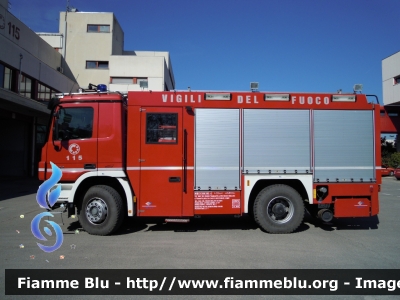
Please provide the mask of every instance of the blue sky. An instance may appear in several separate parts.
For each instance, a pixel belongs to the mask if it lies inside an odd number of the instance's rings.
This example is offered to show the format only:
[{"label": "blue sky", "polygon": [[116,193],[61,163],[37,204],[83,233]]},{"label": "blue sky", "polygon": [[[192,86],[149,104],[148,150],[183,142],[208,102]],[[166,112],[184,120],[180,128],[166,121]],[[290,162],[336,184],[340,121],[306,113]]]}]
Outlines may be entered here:
[{"label": "blue sky", "polygon": [[[262,91],[334,92],[339,89],[351,91],[354,84],[363,83],[365,94],[377,94],[382,104],[382,79],[381,60],[400,51],[400,36],[399,32],[400,0],[209,0],[148,0],[114,1],[70,0],[70,6],[86,12],[114,12],[125,34],[125,50],[170,51],[177,89],[212,90],[248,91],[251,80],[258,82]],[[59,11],[65,11],[67,0],[10,0],[12,13],[36,32],[58,32]]]}]

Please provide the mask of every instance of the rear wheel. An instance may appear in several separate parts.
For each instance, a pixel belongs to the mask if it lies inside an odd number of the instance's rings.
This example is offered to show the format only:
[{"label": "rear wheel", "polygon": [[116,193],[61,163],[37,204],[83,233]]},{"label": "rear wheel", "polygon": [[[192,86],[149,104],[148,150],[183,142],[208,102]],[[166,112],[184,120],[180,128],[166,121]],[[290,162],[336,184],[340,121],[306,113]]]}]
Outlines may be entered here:
[{"label": "rear wheel", "polygon": [[123,205],[122,198],[114,188],[104,185],[98,185],[90,188],[84,196],[81,207],[79,211],[79,221],[83,228],[85,230],[89,233],[95,235],[108,235],[113,233],[119,228],[123,221],[124,216],[123,211]]},{"label": "rear wheel", "polygon": [[302,199],[298,192],[289,186],[281,184],[277,184],[265,188],[258,194],[254,203],[254,218],[261,228],[270,233],[290,233],[297,229],[303,220],[304,216],[304,204]]}]

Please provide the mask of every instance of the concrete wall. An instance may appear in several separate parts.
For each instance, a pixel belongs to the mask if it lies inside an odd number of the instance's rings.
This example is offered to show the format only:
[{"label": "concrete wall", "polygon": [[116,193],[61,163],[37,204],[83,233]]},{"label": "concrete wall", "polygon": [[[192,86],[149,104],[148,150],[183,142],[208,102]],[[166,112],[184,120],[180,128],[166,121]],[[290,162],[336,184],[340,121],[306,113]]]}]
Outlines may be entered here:
[{"label": "concrete wall", "polygon": [[400,76],[400,52],[398,52],[382,60],[382,69],[383,91],[383,101],[385,105],[400,101],[400,84],[394,84],[394,78]]},{"label": "concrete wall", "polygon": [[[77,85],[71,72],[66,68],[64,59],[57,51],[8,11],[7,6],[8,1],[0,0],[0,58],[1,64],[13,70],[12,88],[0,88],[0,140],[7,142],[0,145],[0,176],[33,176],[37,171],[37,165],[40,158],[40,151],[43,135],[36,129],[45,127],[48,122],[50,112],[45,104],[35,100],[37,95],[36,87],[38,83],[48,86],[53,90],[64,91],[77,91]],[[32,79],[32,93],[26,97],[18,93],[19,69]],[[59,72],[64,66],[64,73]]]},{"label": "concrete wall", "polygon": [[140,91],[145,90],[145,91],[149,90],[156,91],[162,91],[164,87],[164,83],[162,78],[150,78],[148,82],[148,88],[144,89],[141,88],[139,84],[109,84],[109,90],[112,91],[126,92],[129,91]]},{"label": "concrete wall", "polygon": [[[173,73],[171,68],[168,68],[167,62],[165,60],[164,73],[164,79],[167,90],[174,90],[175,88],[175,83]],[[170,65],[171,67],[171,64]]]},{"label": "concrete wall", "polygon": [[124,40],[124,33],[118,21],[114,15],[113,19],[112,38],[112,55],[121,55],[123,54]]},{"label": "concrete wall", "polygon": [[[151,51],[124,51],[124,56],[135,56],[139,58],[137,63],[143,62],[143,64],[150,61],[149,58],[154,57],[154,58],[161,57],[163,58],[163,65],[162,69],[164,81],[162,84],[163,88],[165,83],[168,91],[169,90],[175,89],[175,82],[173,70],[169,52],[165,52],[159,51],[161,52]],[[143,68],[152,67],[150,66],[142,65]],[[140,76],[140,73],[137,73],[136,76]],[[149,79],[149,85],[150,83],[150,77]],[[110,75],[111,76],[117,76],[115,75]],[[157,78],[159,75],[157,73]]]},{"label": "concrete wall", "polygon": [[51,34],[53,33],[37,33],[37,35],[38,35],[52,47],[54,48],[58,48],[60,50],[57,52],[62,53],[63,45],[63,34],[57,33]]},{"label": "concrete wall", "polygon": [[[143,77],[148,78],[148,89],[162,91],[166,86],[168,90],[174,89],[175,84],[169,52],[142,51],[124,51],[124,33],[113,13],[65,12],[60,12],[59,35],[59,40],[48,34],[41,33],[40,35],[54,47],[61,43],[64,36],[66,41],[65,58],[71,70],[77,79],[79,86],[86,89],[89,83],[96,84],[104,83],[109,85],[110,90],[126,91],[131,90],[141,90],[140,84],[134,84],[132,79],[132,84],[110,84],[110,77],[125,77],[134,78]],[[87,25],[110,25],[110,32],[105,33],[101,32],[87,32]],[[94,69],[86,68],[86,61],[108,61],[108,68],[100,69],[102,68]]]},{"label": "concrete wall", "polygon": [[[46,42],[19,20],[5,9],[4,7],[0,7],[0,14],[5,17],[5,28],[0,29],[0,60],[14,68],[19,69],[21,62],[21,71],[26,74],[46,84],[53,88],[61,91],[70,90],[74,84],[74,78],[72,74],[67,72],[61,73],[56,70],[64,65],[62,55],[56,51]],[[10,29],[8,23],[12,24]],[[22,59],[19,58],[22,54]]]},{"label": "concrete wall", "polygon": [[164,57],[149,57],[127,56],[110,56],[110,77],[133,77],[137,76],[144,77],[163,77],[163,71]]},{"label": "concrete wall", "polygon": [[[163,56],[158,56],[142,57],[131,55],[123,55],[119,56],[110,56],[110,77],[126,77],[130,78],[137,77],[148,77],[148,90],[164,90],[164,70],[165,60]],[[140,91],[141,89],[139,84],[114,84],[110,83],[109,89],[115,91],[130,91],[135,90]]]},{"label": "concrete wall", "polygon": [[0,6],[2,6],[7,9],[8,9],[8,2],[10,1],[6,0],[0,0]]},{"label": "concrete wall", "polygon": [[8,0],[0,0],[0,6],[2,6],[6,8],[7,10],[8,8]]},{"label": "concrete wall", "polygon": [[[66,47],[65,58],[74,75],[75,75],[80,86],[86,88],[89,83],[97,84],[109,81],[109,69],[86,69],[86,61],[108,61],[113,49],[112,39],[113,26],[115,25],[113,13],[99,13],[67,12],[67,30],[65,34],[65,12],[60,12],[60,33],[64,33],[66,37]],[[96,32],[87,32],[87,24],[110,25],[110,33]],[[119,41],[122,46],[123,41]],[[114,49],[119,49],[116,45]],[[121,30],[117,28],[116,31]]]}]

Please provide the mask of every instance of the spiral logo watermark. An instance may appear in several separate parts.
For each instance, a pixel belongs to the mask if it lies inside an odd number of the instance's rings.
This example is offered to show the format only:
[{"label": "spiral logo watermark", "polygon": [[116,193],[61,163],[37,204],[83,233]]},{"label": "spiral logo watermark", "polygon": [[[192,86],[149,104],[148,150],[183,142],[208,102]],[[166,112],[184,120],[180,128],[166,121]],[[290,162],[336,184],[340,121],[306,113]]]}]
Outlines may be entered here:
[{"label": "spiral logo watermark", "polygon": [[[37,193],[36,199],[38,203],[41,208],[50,209],[54,206],[61,192],[61,186],[58,186],[47,195],[51,188],[61,179],[62,175],[61,169],[51,162],[50,162],[52,169],[52,173],[51,177],[47,180],[43,182],[40,186]],[[60,226],[53,221],[45,220],[50,226],[54,229],[56,237],[56,243],[52,246],[47,246],[37,243],[40,249],[46,252],[52,252],[60,248],[63,242],[63,234]],[[34,236],[38,239],[42,241],[47,241],[47,239],[41,232],[39,226],[41,219],[45,217],[55,217],[49,212],[43,212],[34,217],[31,223],[31,230]],[[44,227],[44,231],[48,236],[52,236],[52,231],[48,227]]]}]

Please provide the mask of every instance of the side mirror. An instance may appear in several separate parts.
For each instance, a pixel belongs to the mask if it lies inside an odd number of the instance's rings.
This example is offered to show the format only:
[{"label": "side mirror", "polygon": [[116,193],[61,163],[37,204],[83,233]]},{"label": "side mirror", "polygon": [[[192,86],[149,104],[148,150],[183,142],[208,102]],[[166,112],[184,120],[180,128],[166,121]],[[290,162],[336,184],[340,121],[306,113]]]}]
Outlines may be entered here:
[{"label": "side mirror", "polygon": [[53,135],[53,143],[54,141],[54,140],[58,140],[59,138],[58,134],[59,132],[59,127],[58,120],[60,116],[60,110],[56,111],[55,111],[53,115],[54,120]]},{"label": "side mirror", "polygon": [[[56,151],[59,151],[60,149],[60,147],[54,143],[59,140],[59,125],[58,121],[60,117],[60,111],[62,108],[60,105],[60,109],[56,111],[55,111],[54,111],[53,115],[54,121],[53,132],[52,139],[53,145]],[[55,107],[53,109],[55,110]]]},{"label": "side mirror", "polygon": [[53,110],[58,104],[59,106],[60,99],[57,97],[52,97],[49,102],[47,108],[51,110]]}]

